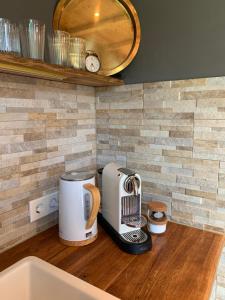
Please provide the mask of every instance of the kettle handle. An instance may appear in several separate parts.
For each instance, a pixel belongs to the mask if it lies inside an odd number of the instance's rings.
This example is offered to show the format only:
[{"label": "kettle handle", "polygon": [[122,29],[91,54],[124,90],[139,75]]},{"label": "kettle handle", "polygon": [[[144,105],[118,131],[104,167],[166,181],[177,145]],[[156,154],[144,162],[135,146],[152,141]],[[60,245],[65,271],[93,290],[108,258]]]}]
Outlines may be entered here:
[{"label": "kettle handle", "polygon": [[91,212],[88,220],[87,221],[86,225],[86,229],[88,229],[92,227],[96,219],[100,205],[100,193],[98,188],[92,184],[88,183],[83,186],[83,187],[91,193],[92,197],[92,202],[93,200]]}]

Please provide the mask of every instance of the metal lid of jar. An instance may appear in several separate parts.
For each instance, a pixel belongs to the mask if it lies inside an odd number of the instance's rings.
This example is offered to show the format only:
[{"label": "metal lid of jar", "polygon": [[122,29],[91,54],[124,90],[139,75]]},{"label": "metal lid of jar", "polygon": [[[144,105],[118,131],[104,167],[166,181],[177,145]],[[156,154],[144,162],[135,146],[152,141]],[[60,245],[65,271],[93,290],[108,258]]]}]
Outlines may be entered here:
[{"label": "metal lid of jar", "polygon": [[73,172],[63,174],[61,177],[62,180],[69,181],[81,181],[90,179],[96,176],[94,175],[96,174],[89,172],[77,172],[73,171]]}]

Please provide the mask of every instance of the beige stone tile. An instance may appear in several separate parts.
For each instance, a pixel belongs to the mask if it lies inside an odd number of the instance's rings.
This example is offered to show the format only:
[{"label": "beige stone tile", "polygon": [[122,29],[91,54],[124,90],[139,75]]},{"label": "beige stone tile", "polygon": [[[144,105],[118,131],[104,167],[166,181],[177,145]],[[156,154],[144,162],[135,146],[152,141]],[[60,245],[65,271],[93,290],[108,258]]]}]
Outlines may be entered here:
[{"label": "beige stone tile", "polygon": [[29,119],[27,113],[10,113],[6,112],[8,113],[3,112],[5,113],[0,113],[0,122],[5,122],[27,120]]},{"label": "beige stone tile", "polygon": [[141,89],[137,89],[139,90],[132,90],[121,92],[113,93],[106,95],[99,95],[98,93],[98,101],[101,102],[112,104],[112,102],[121,103],[128,102],[141,101],[142,103],[143,95],[143,90]]},{"label": "beige stone tile", "polygon": [[26,120],[27,118],[28,120],[28,113],[44,113],[44,108],[25,107],[6,107],[6,110],[7,114],[13,115],[12,116],[12,120],[14,114],[18,115],[17,118],[18,119],[23,117],[19,115],[24,115],[24,119],[26,115],[27,116]]},{"label": "beige stone tile", "polygon": [[206,192],[197,190],[186,189],[185,192],[186,195],[193,196],[197,197],[210,199],[215,200],[217,196],[217,194],[215,193]]},{"label": "beige stone tile", "polygon": [[[193,120],[194,118],[194,113],[177,113],[159,112],[153,112],[145,110],[144,115],[145,118],[150,119],[168,120],[172,119],[174,123],[172,124],[176,125],[175,121],[178,120]],[[186,123],[182,124],[185,125],[185,124]]]},{"label": "beige stone tile", "polygon": [[185,157],[183,158],[188,157],[186,158],[190,157],[191,159],[192,155],[192,151],[175,150],[165,150],[164,148],[163,152],[163,156],[179,157]]},{"label": "beige stone tile", "polygon": [[18,86],[17,88],[13,88],[3,87],[0,88],[0,97],[3,98],[16,98],[29,99],[34,97],[34,92],[32,88],[28,89],[25,89],[21,88]]},{"label": "beige stone tile", "polygon": [[194,177],[180,176],[181,175],[177,176],[177,182],[179,183],[195,185],[202,187],[206,187],[217,188],[218,186],[218,178],[205,178],[201,177],[201,178]]},{"label": "beige stone tile", "polygon": [[89,158],[80,159],[82,160],[70,161],[66,162],[65,167],[65,171],[67,172],[75,170],[80,170],[78,169],[84,168],[88,166],[93,165],[96,163],[96,159],[92,157],[87,157]]},{"label": "beige stone tile", "polygon": [[143,84],[141,83],[137,84],[130,84],[124,85],[113,87],[104,87],[96,88],[96,91],[97,95],[111,95],[113,93],[119,93],[125,91],[134,91],[138,90],[143,89]]},{"label": "beige stone tile", "polygon": [[220,167],[221,169],[225,169],[225,161],[220,161]]},{"label": "beige stone tile", "polygon": [[30,151],[37,149],[42,149],[46,147],[46,140],[39,140],[35,141],[30,141],[21,143],[11,144],[9,148],[9,153],[14,153],[27,151],[32,150]]},{"label": "beige stone tile", "polygon": [[187,213],[192,215],[192,217],[197,216],[205,218],[209,218],[210,214],[210,210],[204,208],[200,205],[192,203],[189,203],[185,201],[174,200],[172,203],[172,216],[174,211],[179,212]]},{"label": "beige stone tile", "polygon": [[184,132],[180,131],[170,131],[169,133],[169,137],[182,138],[192,138],[193,136],[193,132],[191,131],[182,131]]},{"label": "beige stone tile", "polygon": [[149,164],[144,164],[132,162],[133,163],[127,162],[127,164],[128,168],[139,169],[144,171],[155,172],[160,173],[161,171],[161,166],[157,165]]},{"label": "beige stone tile", "polygon": [[0,98],[0,105],[2,105],[2,104],[7,106],[7,108],[13,107],[13,108],[17,107],[24,108],[49,108],[50,106],[50,101],[48,100],[42,100],[40,99],[37,101],[33,99],[29,99],[7,98]]},{"label": "beige stone tile", "polygon": [[29,156],[33,154],[33,151],[29,150],[30,151],[25,151],[14,153],[6,154],[2,154],[1,157],[2,161],[12,161],[17,160],[21,157]]},{"label": "beige stone tile", "polygon": [[42,128],[46,125],[41,121],[24,121],[8,122],[1,122],[0,120],[0,129],[10,129],[27,128],[33,128],[37,127]]},{"label": "beige stone tile", "polygon": [[146,114],[144,121],[143,119],[143,124],[147,126],[147,125],[154,126],[178,126],[176,127],[183,126],[193,126],[193,120],[189,119],[178,120],[180,119],[175,120],[171,119],[172,120],[160,119],[148,119]]},{"label": "beige stone tile", "polygon": [[156,137],[155,140],[155,144],[178,146],[185,146],[192,147],[193,145],[193,139],[189,138],[161,138]]},{"label": "beige stone tile", "polygon": [[59,119],[55,120],[47,120],[47,128],[59,128],[72,127],[77,125],[77,120],[65,119]]},{"label": "beige stone tile", "polygon": [[25,133],[24,136],[24,142],[31,141],[42,140],[46,138],[46,134],[44,133],[38,133],[34,132],[36,133]]},{"label": "beige stone tile", "polygon": [[193,170],[189,169],[182,168],[166,167],[162,167],[161,172],[161,173],[170,174],[182,175],[187,176],[193,176]]},{"label": "beige stone tile", "polygon": [[195,113],[195,119],[202,120],[224,120],[225,116],[225,112],[200,112],[198,113],[199,112]]},{"label": "beige stone tile", "polygon": [[201,197],[191,196],[185,194],[177,193],[172,193],[172,198],[176,200],[181,200],[187,202],[193,203],[200,204],[202,203],[202,199]]},{"label": "beige stone tile", "polygon": [[157,137],[169,137],[169,133],[168,131],[164,131],[148,130],[142,130],[141,128],[140,132],[140,136],[144,136]]},{"label": "beige stone tile", "polygon": [[73,126],[75,127],[67,128],[53,128],[55,127],[46,128],[46,139],[51,140],[49,139],[65,138],[69,137],[73,137],[77,136],[77,126]]},{"label": "beige stone tile", "polygon": [[[209,99],[201,100],[201,99],[197,101],[197,107],[199,108],[209,106],[207,107],[211,107],[224,108],[225,106],[225,99],[223,98],[215,99],[211,98],[213,99]],[[223,115],[223,112],[220,112],[221,115]],[[211,113],[213,113],[212,111]]]},{"label": "beige stone tile", "polygon": [[134,148],[134,152],[137,153],[147,153],[153,155],[162,155],[162,149],[152,147],[151,145],[136,145],[135,143]]},{"label": "beige stone tile", "polygon": [[171,108],[173,113],[177,112],[178,113],[194,112],[197,111],[197,104],[196,100],[180,101],[180,100],[178,101],[174,101],[170,102],[168,101],[164,101],[163,105],[164,109],[169,108]]},{"label": "beige stone tile", "polygon": [[92,150],[93,148],[93,147],[92,143],[88,142],[84,142],[86,143],[79,143],[69,144],[61,145],[58,147],[58,151],[55,153],[49,153],[48,157],[57,157],[61,156],[62,157],[65,155],[80,153],[81,151],[81,153],[88,150]]},{"label": "beige stone tile", "polygon": [[42,121],[47,120],[56,119],[56,115],[58,114],[54,113],[28,113],[28,118],[31,120],[44,120]]},{"label": "beige stone tile", "polygon": [[84,136],[78,136],[80,137],[75,137],[63,138],[57,139],[47,140],[47,147],[52,147],[57,146],[64,145],[68,144],[81,143],[86,141],[86,137]]},{"label": "beige stone tile", "polygon": [[121,103],[117,101],[118,102],[113,102],[109,104],[110,109],[120,109],[118,110],[128,109],[132,110],[133,109],[142,109],[143,107],[143,103],[142,99],[133,99],[133,101],[125,102]]},{"label": "beige stone tile", "polygon": [[192,132],[193,130],[193,125],[188,126],[184,126],[168,125],[161,125],[160,128],[161,130],[166,131],[170,131],[179,132],[177,131],[186,132]]},{"label": "beige stone tile", "polygon": [[171,81],[171,87],[174,88],[178,88],[178,87],[180,88],[196,86],[204,86],[209,83],[206,78],[201,78],[199,79],[195,79],[181,80]]},{"label": "beige stone tile", "polygon": [[33,183],[38,182],[47,178],[47,172],[44,172],[40,173],[30,174],[27,176],[21,177],[20,180],[20,186],[27,185],[31,183]]},{"label": "beige stone tile", "polygon": [[203,140],[195,139],[194,142],[194,146],[196,151],[198,151],[199,148],[203,148],[209,151],[212,151],[216,149],[219,145],[217,140]]},{"label": "beige stone tile", "polygon": [[0,144],[3,145],[1,144],[6,144],[19,143],[24,141],[24,136],[22,135],[12,135],[6,136],[7,135],[3,136],[0,136]]},{"label": "beige stone tile", "polygon": [[[181,99],[184,100],[204,99],[217,98],[225,98],[225,90],[223,89],[224,90],[214,89],[216,90],[211,90],[203,91],[205,90],[195,91],[181,92]],[[207,99],[206,102],[208,101]]]},{"label": "beige stone tile", "polygon": [[210,169],[206,170],[205,168],[205,172],[202,172],[202,170],[195,169],[193,173],[194,177],[197,178],[207,179],[215,181],[218,181],[218,173],[217,169]]},{"label": "beige stone tile", "polygon": [[76,134],[77,132],[77,137],[82,136],[82,137],[84,136],[91,135],[96,133],[96,129],[94,128],[90,128],[92,129],[77,129],[77,130]]},{"label": "beige stone tile", "polygon": [[172,220],[176,222],[184,224],[188,224],[189,226],[193,226],[193,217],[191,213],[181,212],[183,211],[177,211],[174,209],[172,209]]},{"label": "beige stone tile", "polygon": [[20,167],[18,165],[14,165],[12,166],[8,166],[0,169],[0,180],[8,180],[16,177],[20,177],[19,176]]},{"label": "beige stone tile", "polygon": [[223,87],[225,86],[225,77],[221,76],[223,77],[217,77],[209,78],[205,79],[207,80],[206,82],[207,86],[212,86],[216,88],[219,86],[220,88],[220,86]]},{"label": "beige stone tile", "polygon": [[146,102],[150,100],[160,101],[173,100],[177,100],[179,99],[179,95],[180,91],[179,89],[169,89],[163,88],[165,89],[152,88],[154,89],[144,89],[144,106]]},{"label": "beige stone tile", "polygon": [[0,105],[0,113],[5,113],[6,111],[6,105]]},{"label": "beige stone tile", "polygon": [[154,195],[158,195],[164,197],[164,199],[172,196],[172,195],[171,191],[161,188],[155,184],[151,183],[148,183],[144,184],[143,182],[143,186],[145,193],[144,191],[145,196],[144,197],[144,201],[148,201],[150,199],[154,199],[153,196]]},{"label": "beige stone tile", "polygon": [[197,216],[195,216],[194,219],[194,221],[198,222],[204,225],[204,228],[206,228],[206,225],[211,226],[207,228],[211,228],[210,227],[212,228],[213,226],[215,230],[217,227],[217,231],[220,232],[224,231],[225,224],[224,221],[220,221],[214,220],[210,218],[205,218]]},{"label": "beige stone tile", "polygon": [[1,180],[0,183],[0,191],[4,191],[18,187],[20,183],[18,175],[17,174],[17,178],[13,178],[6,180]]},{"label": "beige stone tile", "polygon": [[[157,101],[154,99],[152,99],[148,97],[146,96],[148,95],[144,95],[144,100],[143,105],[144,109],[149,109],[154,110],[155,108],[159,109],[163,109],[164,107],[164,105],[165,101],[163,100],[157,100]],[[172,112],[172,110],[169,111]],[[165,110],[166,112],[166,109]]]},{"label": "beige stone tile", "polygon": [[[198,147],[194,148],[193,157],[198,159],[209,160],[214,160],[216,161],[221,160],[225,160],[225,155],[223,154],[218,153],[220,150],[219,148],[217,152],[217,153],[211,153],[207,150],[202,150],[202,148],[196,148]],[[223,151],[223,150],[220,151],[224,152]]]},{"label": "beige stone tile", "polygon": [[[186,150],[177,150],[173,149],[175,150],[171,149],[173,150],[167,149],[163,149],[163,156],[170,156],[178,158],[180,157],[184,157],[185,159],[185,157],[189,158],[187,157],[191,158],[192,156],[192,151]],[[177,146],[176,149],[178,148]]]},{"label": "beige stone tile", "polygon": [[143,86],[145,90],[148,89],[153,89],[166,88],[170,88],[171,86],[171,81],[163,81],[159,82],[155,82],[145,83],[144,84]]}]

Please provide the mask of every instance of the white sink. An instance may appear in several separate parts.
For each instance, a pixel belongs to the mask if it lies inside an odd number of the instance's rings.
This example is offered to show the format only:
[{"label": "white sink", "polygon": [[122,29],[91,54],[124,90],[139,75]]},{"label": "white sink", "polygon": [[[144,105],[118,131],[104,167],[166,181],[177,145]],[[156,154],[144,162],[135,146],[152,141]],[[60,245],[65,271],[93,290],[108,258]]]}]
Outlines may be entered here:
[{"label": "white sink", "polygon": [[18,262],[0,273],[0,299],[5,300],[116,300],[117,298],[97,288],[74,276],[40,259],[35,257],[30,256]]}]

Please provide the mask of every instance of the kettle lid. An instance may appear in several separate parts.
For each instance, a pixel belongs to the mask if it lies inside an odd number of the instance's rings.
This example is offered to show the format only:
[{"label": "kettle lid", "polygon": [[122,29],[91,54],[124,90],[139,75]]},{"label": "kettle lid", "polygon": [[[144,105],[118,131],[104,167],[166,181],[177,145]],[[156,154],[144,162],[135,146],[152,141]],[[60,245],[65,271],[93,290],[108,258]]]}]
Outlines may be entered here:
[{"label": "kettle lid", "polygon": [[77,172],[73,171],[73,172],[63,174],[61,177],[62,180],[69,181],[81,181],[90,179],[96,176],[95,175],[94,173],[86,172]]}]

